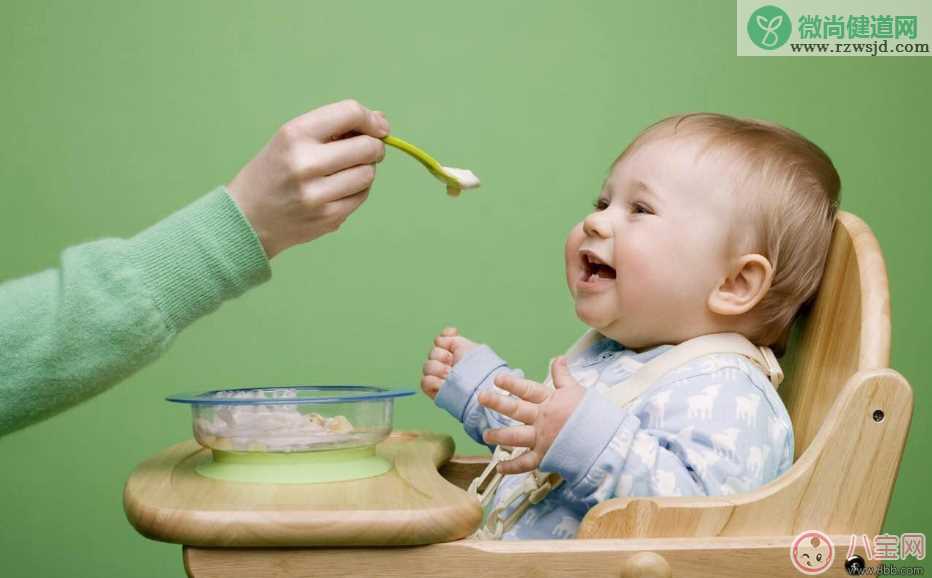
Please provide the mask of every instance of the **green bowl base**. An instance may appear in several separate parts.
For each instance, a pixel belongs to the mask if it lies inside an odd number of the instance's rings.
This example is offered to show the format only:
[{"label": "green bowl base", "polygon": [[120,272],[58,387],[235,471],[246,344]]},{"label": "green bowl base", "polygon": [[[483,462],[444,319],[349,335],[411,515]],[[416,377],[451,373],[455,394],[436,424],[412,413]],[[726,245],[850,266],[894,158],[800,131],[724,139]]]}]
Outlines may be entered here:
[{"label": "green bowl base", "polygon": [[379,476],[391,470],[392,464],[387,460],[375,454],[375,446],[358,448],[286,453],[258,452],[233,452],[212,450],[213,459],[196,467],[195,471],[202,476],[219,480],[250,483],[285,484],[309,484],[345,481]]}]

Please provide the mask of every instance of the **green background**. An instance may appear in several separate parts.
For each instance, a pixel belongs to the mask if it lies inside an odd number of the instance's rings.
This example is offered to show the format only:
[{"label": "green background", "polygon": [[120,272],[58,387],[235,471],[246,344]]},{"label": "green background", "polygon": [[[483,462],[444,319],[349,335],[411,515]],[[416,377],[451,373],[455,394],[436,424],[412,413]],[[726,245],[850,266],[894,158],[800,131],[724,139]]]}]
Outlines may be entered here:
[{"label": "green background", "polygon": [[[238,1],[76,2],[33,0],[0,4],[0,278],[14,278],[55,265],[62,248],[104,236],[129,236],[230,179],[285,121],[319,105],[350,96],[387,113],[395,134],[426,148],[444,163],[475,170],[483,187],[454,200],[415,161],[389,150],[369,200],[338,233],[289,251],[273,261],[273,280],[189,327],[163,358],[101,396],[43,423],[0,438],[0,575],[13,576],[183,576],[179,546],[145,540],[124,520],[121,487],[136,463],[191,434],[188,410],[162,401],[171,392],[221,387],[302,383],[360,383],[415,388],[433,336],[447,323],[456,323],[464,334],[493,345],[512,364],[541,379],[548,357],[561,351],[582,332],[563,279],[562,247],[567,230],[589,211],[611,161],[641,128],[669,114],[703,110],[770,119],[800,131],[828,151],[843,178],[843,208],[864,218],[880,240],[889,272],[893,318],[892,366],[910,379],[917,397],[911,433],[885,528],[889,533],[930,532],[932,471],[922,457],[930,448],[927,346],[930,342],[930,191],[929,150],[932,58],[738,58],[734,2],[353,2]],[[461,426],[421,395],[399,402],[395,426],[450,432],[464,454],[483,450],[462,433]]]}]

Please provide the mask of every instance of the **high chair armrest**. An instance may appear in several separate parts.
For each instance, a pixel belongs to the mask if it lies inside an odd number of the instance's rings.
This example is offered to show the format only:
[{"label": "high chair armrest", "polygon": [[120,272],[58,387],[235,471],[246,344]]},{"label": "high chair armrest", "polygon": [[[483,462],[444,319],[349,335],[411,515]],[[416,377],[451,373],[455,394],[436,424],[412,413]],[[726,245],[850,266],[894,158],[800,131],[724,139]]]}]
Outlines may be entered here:
[{"label": "high chair armrest", "polygon": [[466,490],[469,486],[472,480],[481,475],[490,460],[490,456],[473,456],[453,455],[450,460],[441,466],[438,470],[441,476],[461,489]]}]

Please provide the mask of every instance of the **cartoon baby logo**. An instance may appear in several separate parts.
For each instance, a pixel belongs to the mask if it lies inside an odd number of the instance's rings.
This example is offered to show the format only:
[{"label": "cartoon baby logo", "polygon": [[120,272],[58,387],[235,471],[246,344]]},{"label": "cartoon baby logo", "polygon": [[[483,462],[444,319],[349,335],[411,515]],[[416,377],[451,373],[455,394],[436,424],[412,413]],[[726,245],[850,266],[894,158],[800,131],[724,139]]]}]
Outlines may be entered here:
[{"label": "cartoon baby logo", "polygon": [[817,530],[809,530],[798,535],[793,542],[790,549],[790,559],[797,570],[808,575],[815,575],[823,573],[830,567],[834,557],[834,546],[827,535]]}]

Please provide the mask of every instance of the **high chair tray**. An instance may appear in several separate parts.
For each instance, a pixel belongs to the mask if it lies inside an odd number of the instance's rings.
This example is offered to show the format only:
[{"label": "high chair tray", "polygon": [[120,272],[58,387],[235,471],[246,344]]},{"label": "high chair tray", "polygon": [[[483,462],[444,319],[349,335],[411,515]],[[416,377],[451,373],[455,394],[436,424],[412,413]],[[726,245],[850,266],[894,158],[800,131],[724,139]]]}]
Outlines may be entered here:
[{"label": "high chair tray", "polygon": [[453,456],[454,444],[451,436],[427,432],[395,432],[376,447],[376,453],[394,464],[390,471],[377,477],[340,482],[313,484],[259,484],[213,480],[197,474],[193,469],[211,458],[211,453],[192,440],[172,446],[142,463],[133,471],[124,488],[124,509],[131,524],[143,535],[156,540],[196,546],[228,546],[244,547],[350,545],[416,545],[456,540],[471,534],[481,522],[482,511],[476,500],[440,475],[437,469]]}]

